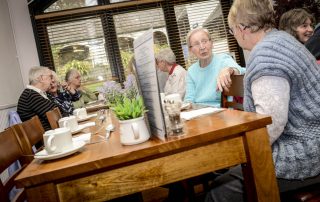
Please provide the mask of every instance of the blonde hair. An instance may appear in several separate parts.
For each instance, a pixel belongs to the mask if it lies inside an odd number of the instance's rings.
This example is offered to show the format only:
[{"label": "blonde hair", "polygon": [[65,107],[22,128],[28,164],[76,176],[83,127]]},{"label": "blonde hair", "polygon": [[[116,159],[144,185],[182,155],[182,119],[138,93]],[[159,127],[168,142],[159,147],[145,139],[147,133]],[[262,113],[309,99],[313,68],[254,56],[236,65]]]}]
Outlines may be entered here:
[{"label": "blonde hair", "polygon": [[301,8],[297,9],[293,9],[286,12],[281,16],[279,23],[279,29],[282,30],[283,30],[292,35],[297,39],[300,41],[297,32],[297,27],[303,24],[308,20],[306,19],[310,19],[311,23],[313,23],[315,22],[315,18],[309,13],[305,10]]},{"label": "blonde hair", "polygon": [[191,47],[190,39],[193,34],[197,32],[203,32],[207,34],[209,40],[211,41],[211,36],[208,30],[204,28],[200,27],[198,27],[194,29],[189,31],[187,35],[186,41],[187,43],[188,48],[190,49]]},{"label": "blonde hair", "polygon": [[251,32],[256,32],[260,30],[266,30],[275,27],[275,12],[273,8],[273,4],[271,0],[234,0],[234,1],[230,9],[228,17],[228,23],[230,28],[238,24],[242,24],[251,28]]}]

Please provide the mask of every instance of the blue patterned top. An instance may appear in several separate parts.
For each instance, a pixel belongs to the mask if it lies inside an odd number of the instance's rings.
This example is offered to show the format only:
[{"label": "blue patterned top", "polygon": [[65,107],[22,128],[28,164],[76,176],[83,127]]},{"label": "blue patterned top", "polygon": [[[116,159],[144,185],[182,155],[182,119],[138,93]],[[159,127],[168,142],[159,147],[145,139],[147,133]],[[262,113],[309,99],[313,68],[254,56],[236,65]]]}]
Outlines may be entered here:
[{"label": "blue patterned top", "polygon": [[63,117],[67,116],[72,115],[74,108],[73,103],[71,103],[80,99],[81,95],[77,90],[76,93],[72,95],[70,92],[63,90],[59,90],[58,92],[58,96],[56,97],[53,95],[49,93],[47,93],[48,98],[56,104],[59,108]]}]

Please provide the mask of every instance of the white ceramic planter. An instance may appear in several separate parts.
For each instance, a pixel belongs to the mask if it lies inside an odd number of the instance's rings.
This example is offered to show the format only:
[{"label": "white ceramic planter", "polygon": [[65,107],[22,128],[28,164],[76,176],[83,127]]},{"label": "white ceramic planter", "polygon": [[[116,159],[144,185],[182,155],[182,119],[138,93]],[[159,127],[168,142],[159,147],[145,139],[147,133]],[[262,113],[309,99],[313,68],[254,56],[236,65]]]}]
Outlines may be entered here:
[{"label": "white ceramic planter", "polygon": [[138,118],[122,121],[123,120],[119,120],[120,128],[120,142],[124,145],[132,145],[141,143],[147,141],[150,137],[150,135],[145,122],[144,117],[140,117]]}]

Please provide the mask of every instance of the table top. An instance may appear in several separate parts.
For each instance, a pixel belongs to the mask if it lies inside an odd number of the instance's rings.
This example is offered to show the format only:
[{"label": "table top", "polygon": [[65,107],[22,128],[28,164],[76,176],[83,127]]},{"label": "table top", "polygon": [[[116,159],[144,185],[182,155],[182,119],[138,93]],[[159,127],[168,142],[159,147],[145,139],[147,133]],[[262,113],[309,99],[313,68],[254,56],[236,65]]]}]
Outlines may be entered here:
[{"label": "table top", "polygon": [[[79,152],[73,155],[63,158],[51,161],[45,161],[36,159],[21,172],[16,179],[16,183],[18,187],[25,187],[53,181],[76,175],[80,175],[85,173],[105,171],[148,159],[154,158],[171,153],[175,153],[179,151],[187,150],[197,145],[215,141],[244,132],[264,127],[272,122],[270,117],[268,116],[234,110],[226,110],[221,112],[204,116],[185,122],[184,135],[174,138],[169,138],[165,140],[161,140],[154,136],[147,142],[136,145],[125,146],[120,144],[119,130],[119,126],[117,122],[113,120],[116,130],[111,134],[110,138],[106,141],[99,142],[95,144],[88,144]],[[93,132],[97,129],[93,127],[84,132]],[[99,139],[98,134],[91,138]],[[100,132],[105,135],[105,129]],[[106,121],[105,125],[109,124]]]}]

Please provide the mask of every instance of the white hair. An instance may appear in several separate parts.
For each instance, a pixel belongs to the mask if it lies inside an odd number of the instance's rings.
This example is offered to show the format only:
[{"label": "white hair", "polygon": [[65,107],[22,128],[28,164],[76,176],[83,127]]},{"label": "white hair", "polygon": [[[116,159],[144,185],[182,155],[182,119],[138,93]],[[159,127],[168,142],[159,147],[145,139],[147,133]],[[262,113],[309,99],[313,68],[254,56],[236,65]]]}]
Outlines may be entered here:
[{"label": "white hair", "polygon": [[29,71],[29,83],[30,85],[35,84],[39,82],[39,77],[43,75],[48,71],[52,71],[47,67],[41,66],[36,66],[32,67]]},{"label": "white hair", "polygon": [[209,40],[211,40],[211,36],[208,30],[202,27],[198,27],[194,29],[189,31],[187,35],[187,36],[186,40],[188,48],[192,48],[191,47],[190,39],[193,34],[197,32],[201,32],[199,31],[206,33],[208,37]]},{"label": "white hair", "polygon": [[168,63],[170,65],[174,64],[175,62],[176,64],[176,57],[172,50],[169,48],[165,48],[161,50],[156,54],[156,56],[155,57],[157,61],[164,61]]}]

